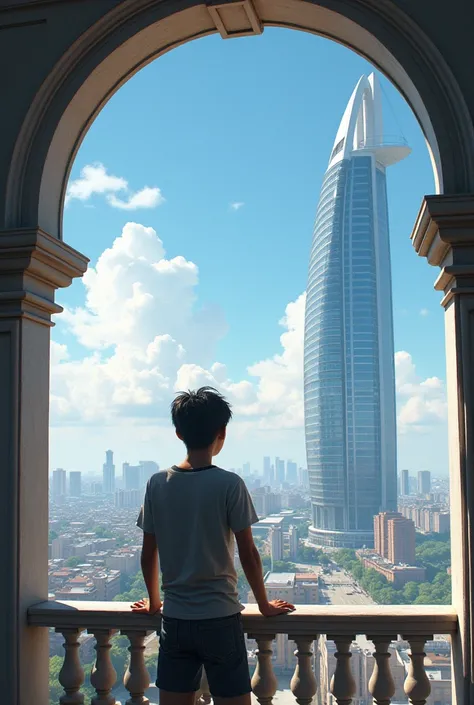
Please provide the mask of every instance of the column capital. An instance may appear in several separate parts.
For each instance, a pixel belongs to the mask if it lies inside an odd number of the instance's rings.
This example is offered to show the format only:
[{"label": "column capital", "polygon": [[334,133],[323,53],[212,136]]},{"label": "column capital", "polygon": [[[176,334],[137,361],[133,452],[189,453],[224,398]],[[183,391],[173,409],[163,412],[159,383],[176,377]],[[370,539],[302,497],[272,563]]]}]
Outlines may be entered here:
[{"label": "column capital", "polygon": [[425,257],[431,265],[441,267],[441,272],[435,283],[435,288],[446,293],[442,304],[446,305],[455,294],[474,294],[474,195],[446,195],[426,196],[423,201],[411,236],[412,243],[418,255]]},{"label": "column capital", "polygon": [[69,286],[74,278],[84,275],[89,260],[77,251],[38,228],[20,228],[0,231],[0,318],[24,317],[46,325],[51,325],[51,315],[63,309],[54,302],[55,289]]}]

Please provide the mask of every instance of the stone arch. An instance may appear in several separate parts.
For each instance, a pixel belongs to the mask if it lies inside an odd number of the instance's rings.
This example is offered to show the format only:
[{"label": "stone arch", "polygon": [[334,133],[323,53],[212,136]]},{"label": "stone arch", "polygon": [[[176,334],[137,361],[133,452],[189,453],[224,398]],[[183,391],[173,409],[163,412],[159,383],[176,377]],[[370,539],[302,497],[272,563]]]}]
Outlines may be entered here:
[{"label": "stone arch", "polygon": [[[61,237],[63,199],[71,165],[82,140],[97,114],[113,94],[137,71],[158,56],[185,42],[220,31],[226,35],[225,23],[216,21],[215,2],[202,3],[197,0],[171,0],[165,1],[135,0],[119,4],[91,26],[63,55],[43,83],[28,111],[15,146],[7,183],[5,222],[7,228],[38,226],[55,237]],[[264,26],[288,27],[318,34],[341,43],[366,57],[395,84],[412,108],[423,130],[430,150],[438,192],[456,194],[474,190],[474,131],[467,107],[458,85],[441,55],[421,29],[400,9],[384,0],[254,0],[255,15],[247,33],[259,33]],[[219,12],[231,28],[241,22],[250,3],[229,0]]]}]

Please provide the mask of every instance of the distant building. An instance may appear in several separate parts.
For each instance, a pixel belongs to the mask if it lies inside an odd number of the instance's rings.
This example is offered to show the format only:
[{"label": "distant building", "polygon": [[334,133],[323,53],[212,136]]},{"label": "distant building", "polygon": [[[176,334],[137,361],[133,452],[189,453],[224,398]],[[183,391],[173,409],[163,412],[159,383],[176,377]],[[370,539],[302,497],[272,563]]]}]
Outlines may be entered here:
[{"label": "distant building", "polygon": [[272,492],[269,487],[260,487],[253,490],[251,494],[255,509],[259,517],[267,517],[268,515],[280,512],[282,507],[282,498],[280,494]]},{"label": "distant building", "polygon": [[289,556],[291,560],[295,560],[297,558],[299,541],[298,531],[297,526],[291,525],[288,531],[289,552]]},{"label": "distant building", "polygon": [[128,490],[117,490],[114,494],[114,506],[117,508],[139,508],[142,504],[143,498],[143,494],[140,490],[136,489],[130,489]]},{"label": "distant building", "polygon": [[145,488],[148,481],[153,475],[159,471],[159,465],[155,461],[145,460],[139,460],[140,472],[140,488]]},{"label": "distant building", "polygon": [[104,494],[109,495],[113,494],[115,490],[115,466],[113,462],[113,450],[106,450],[106,461],[103,466],[103,490]]},{"label": "distant building", "polygon": [[405,470],[402,470],[401,479],[401,495],[405,496],[409,496],[410,494],[410,479],[409,472],[407,469],[403,469]]},{"label": "distant building", "polygon": [[283,531],[283,526],[286,519],[282,516],[269,516],[260,520],[252,526],[252,532],[255,536],[259,536],[264,538],[269,536],[270,530],[275,527],[281,527]]},{"label": "distant building", "polygon": [[298,477],[299,485],[307,489],[309,489],[309,472],[307,468],[302,468],[300,467],[298,471]]},{"label": "distant building", "polygon": [[431,475],[430,471],[418,471],[418,494],[423,495],[429,495],[431,491]]},{"label": "distant building", "polygon": [[395,565],[378,555],[367,550],[360,550],[356,552],[358,558],[366,569],[374,569],[386,578],[388,582],[392,583],[394,588],[398,589],[404,586],[408,582],[423,582],[425,579],[425,569],[415,566]]},{"label": "distant building", "polygon": [[446,511],[442,512],[433,512],[433,522],[432,531],[435,533],[440,533],[442,534],[450,532],[450,512]]},{"label": "distant building", "polygon": [[[265,586],[270,600],[280,599],[285,600],[293,604],[318,604],[319,598],[318,582],[319,578],[317,574],[313,573],[269,572],[265,578]],[[250,592],[248,598],[249,602],[255,602],[254,595]]]},{"label": "distant building", "polygon": [[401,516],[398,512],[382,512],[374,516],[374,542],[375,552],[379,555],[385,558],[388,558],[388,520],[394,517]]},{"label": "distant building", "polygon": [[71,586],[67,585],[61,589],[57,590],[55,593],[55,598],[57,601],[66,600],[93,601],[97,600],[97,589],[92,583],[84,586]]},{"label": "distant building", "polygon": [[58,499],[66,495],[66,472],[63,468],[59,468],[54,470],[52,474],[52,495],[53,499]]},{"label": "distant building", "polygon": [[139,490],[141,485],[141,469],[140,465],[134,466],[127,462],[125,462],[122,467],[122,471],[123,483],[125,490],[132,490],[134,489]]},{"label": "distant building", "polygon": [[374,534],[375,552],[382,557],[386,559],[394,565],[402,563],[409,565],[414,565],[415,561],[415,525],[412,520],[404,517],[401,513],[395,512],[382,512],[374,517]]},{"label": "distant building", "polygon": [[309,536],[317,546],[356,548],[373,543],[373,516],[380,510],[394,510],[397,505],[395,381],[392,302],[386,168],[408,156],[410,149],[400,141],[384,137],[381,90],[377,77],[374,73],[360,79],[350,99],[337,132],[323,184],[314,227],[306,297],[304,348],[304,396],[306,448],[311,487],[312,519]]},{"label": "distant building", "polygon": [[285,461],[277,457],[275,459],[275,480],[277,485],[281,486],[285,481]]},{"label": "distant building", "polygon": [[113,570],[107,572],[92,574],[92,580],[97,592],[95,599],[103,601],[111,601],[116,595],[120,593],[120,570]]},{"label": "distant building", "polygon": [[283,535],[282,528],[279,526],[270,529],[269,535],[272,563],[272,565],[274,561],[281,561],[283,558]]},{"label": "distant building", "polygon": [[242,471],[242,475],[245,479],[245,477],[249,477],[251,474],[251,467],[250,462],[246,461],[248,462],[243,463]]},{"label": "distant building", "polygon": [[72,537],[63,535],[56,538],[52,540],[51,547],[51,559],[63,559],[69,557],[71,554],[70,549],[72,542]]},{"label": "distant building", "polygon": [[272,479],[271,460],[269,456],[265,456],[263,459],[263,483],[267,485],[271,485],[272,483]]},{"label": "distant building", "polygon": [[298,481],[298,467],[296,463],[292,461],[288,460],[286,466],[286,482],[291,485],[296,485]]},{"label": "distant building", "polygon": [[414,522],[401,516],[395,517],[388,521],[388,560],[395,565],[400,564],[404,564],[412,566],[415,564],[415,556],[416,534]]},{"label": "distant building", "polygon": [[71,471],[69,474],[69,492],[70,496],[76,497],[80,497],[82,493],[82,476],[80,471]]},{"label": "distant building", "polygon": [[133,575],[137,573],[139,569],[140,557],[139,551],[133,551],[127,552],[121,549],[115,553],[108,554],[105,559],[105,566],[114,570],[118,570],[125,575]]}]

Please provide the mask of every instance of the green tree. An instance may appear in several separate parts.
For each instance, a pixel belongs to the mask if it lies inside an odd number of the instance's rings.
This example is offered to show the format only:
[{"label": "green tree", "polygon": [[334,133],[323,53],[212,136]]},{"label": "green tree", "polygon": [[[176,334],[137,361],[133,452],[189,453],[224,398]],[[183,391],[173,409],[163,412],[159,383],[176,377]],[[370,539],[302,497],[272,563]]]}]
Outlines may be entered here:
[{"label": "green tree", "polygon": [[419,595],[419,588],[416,582],[411,581],[406,584],[403,589],[403,595],[406,603],[410,604],[415,602],[415,601]]},{"label": "green tree", "polygon": [[65,564],[68,567],[72,568],[76,567],[81,563],[83,562],[83,558],[78,556],[73,556],[66,559]]},{"label": "green tree", "polygon": [[93,530],[97,538],[113,538],[114,536],[113,532],[105,527],[101,526],[96,526]]},{"label": "green tree", "polygon": [[274,561],[273,567],[273,571],[276,572],[294,572],[296,571],[296,567],[294,563],[287,561],[281,560],[283,561]]}]

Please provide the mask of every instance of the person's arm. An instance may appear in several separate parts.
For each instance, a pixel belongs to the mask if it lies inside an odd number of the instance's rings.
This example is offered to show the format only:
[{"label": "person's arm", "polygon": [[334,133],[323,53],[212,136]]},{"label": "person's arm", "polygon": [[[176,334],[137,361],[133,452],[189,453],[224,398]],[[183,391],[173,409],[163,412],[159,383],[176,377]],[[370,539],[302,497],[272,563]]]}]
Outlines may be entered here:
[{"label": "person's arm", "polygon": [[227,497],[227,505],[228,523],[236,538],[240,561],[243,569],[261,612],[264,616],[273,616],[294,610],[293,605],[281,600],[269,602],[264,584],[262,566],[259,554],[253,540],[251,525],[257,522],[258,518],[252,500],[245,484],[241,478],[237,478]]},{"label": "person's arm", "polygon": [[143,530],[143,539],[141,557],[141,567],[149,597],[148,600],[140,600],[134,603],[131,607],[134,612],[153,614],[157,612],[161,609],[162,604],[160,596],[159,583],[158,551],[153,514],[153,507],[151,497],[150,480],[147,485],[143,506],[141,508],[137,522],[137,526]]},{"label": "person's arm", "polygon": [[251,589],[254,595],[260,611],[263,615],[268,617],[289,612],[295,609],[293,605],[283,600],[279,600],[269,601],[264,583],[262,565],[258,550],[255,545],[250,525],[248,528],[235,533],[240,562]]},{"label": "person's arm", "polygon": [[148,601],[144,600],[140,600],[132,605],[132,611],[150,614],[154,614],[160,610],[162,605],[160,596],[159,583],[158,553],[156,541],[154,534],[144,532],[141,556],[141,567],[148,594]]}]

